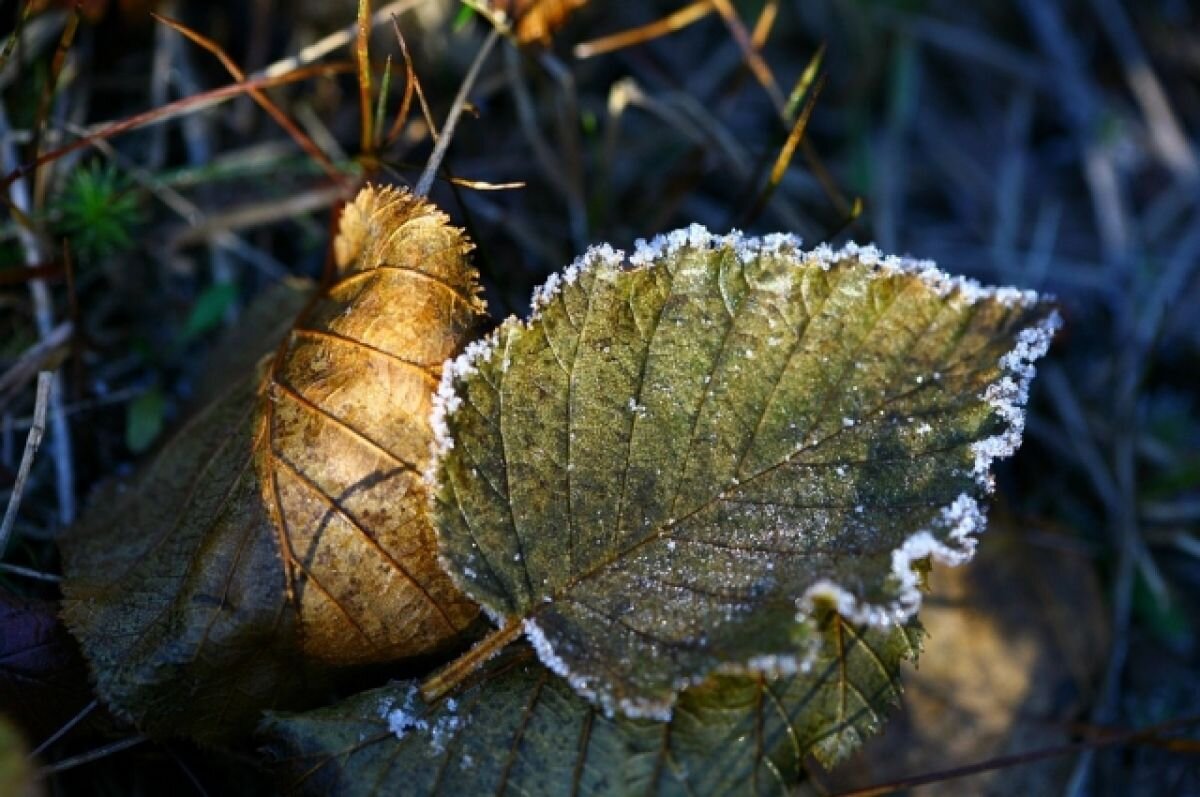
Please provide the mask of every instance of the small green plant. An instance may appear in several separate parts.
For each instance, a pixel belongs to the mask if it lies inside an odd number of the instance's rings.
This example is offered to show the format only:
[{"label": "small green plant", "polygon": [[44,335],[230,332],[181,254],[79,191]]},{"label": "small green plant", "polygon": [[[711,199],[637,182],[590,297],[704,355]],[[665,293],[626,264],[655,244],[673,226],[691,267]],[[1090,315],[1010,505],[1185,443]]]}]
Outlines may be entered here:
[{"label": "small green plant", "polygon": [[143,221],[138,195],[132,191],[128,180],[112,165],[93,161],[72,174],[56,206],[60,218],[59,231],[70,238],[72,252],[85,261],[101,260],[133,247],[135,237],[131,231]]}]

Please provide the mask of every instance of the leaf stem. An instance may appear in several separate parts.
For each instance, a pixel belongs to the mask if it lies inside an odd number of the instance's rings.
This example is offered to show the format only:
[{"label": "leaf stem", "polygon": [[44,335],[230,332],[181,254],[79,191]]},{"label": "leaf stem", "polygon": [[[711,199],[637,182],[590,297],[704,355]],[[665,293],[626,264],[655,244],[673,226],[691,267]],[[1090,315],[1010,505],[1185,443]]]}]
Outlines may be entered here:
[{"label": "leaf stem", "polygon": [[420,687],[422,697],[428,704],[438,700],[452,691],[511,642],[518,638],[523,630],[523,618],[517,617],[507,621],[505,625],[495,630],[464,654],[425,680]]}]

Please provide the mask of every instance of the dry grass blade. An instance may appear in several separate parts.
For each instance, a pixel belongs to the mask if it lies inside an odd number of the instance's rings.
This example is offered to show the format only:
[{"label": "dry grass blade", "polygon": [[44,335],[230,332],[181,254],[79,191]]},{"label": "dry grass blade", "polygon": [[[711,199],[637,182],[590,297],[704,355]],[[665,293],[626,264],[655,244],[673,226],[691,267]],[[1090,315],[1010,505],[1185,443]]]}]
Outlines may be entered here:
[{"label": "dry grass blade", "polygon": [[[257,88],[248,88],[247,92],[297,143],[334,180],[344,183],[346,178],[307,134],[300,130],[292,120],[263,92]],[[247,84],[247,76],[217,43],[193,30],[179,22],[156,14],[151,14],[156,20],[176,31],[215,56],[235,80]]]},{"label": "dry grass blade", "polygon": [[611,52],[647,42],[683,29],[705,17],[713,11],[713,6],[710,0],[698,0],[655,22],[576,45],[573,50],[574,57],[583,59]]},{"label": "dry grass blade", "polygon": [[[40,151],[41,140],[50,113],[58,83],[67,55],[74,40],[82,15],[81,6],[77,5],[68,16],[51,62],[49,74],[41,95],[33,128],[35,144],[32,150],[36,153]],[[34,182],[35,207],[41,207],[46,182],[35,175]]]},{"label": "dry grass blade", "polygon": [[52,371],[39,372],[33,422],[28,435],[16,478],[3,520],[0,524],[0,559],[4,554],[14,525],[30,470],[45,431],[46,414],[49,402],[53,378]]},{"label": "dry grass blade", "polygon": [[[314,62],[352,41],[357,34],[359,26],[357,21],[305,47],[296,55],[276,61],[264,69],[255,73],[254,77],[282,75]],[[430,1],[428,0],[395,0],[376,11],[371,19],[371,27],[380,25]]]},{"label": "dry grass blade", "polygon": [[[63,322],[56,326],[51,332],[25,351],[0,377],[0,409],[4,408],[15,394],[22,389],[38,371],[52,371],[57,367],[71,342],[74,329],[72,322]],[[35,273],[31,278],[38,279],[45,277]]]},{"label": "dry grass blade", "polygon": [[360,147],[363,154],[371,151],[374,140],[372,120],[372,104],[371,99],[372,85],[369,50],[369,43],[371,27],[371,0],[359,0],[357,15],[357,33],[355,47],[360,106]]},{"label": "dry grass blade", "polygon": [[34,4],[30,2],[25,5],[23,12],[17,18],[14,29],[9,35],[0,54],[0,72],[3,71],[17,44],[21,37],[32,11]]},{"label": "dry grass blade", "polygon": [[751,42],[754,49],[760,51],[764,47],[778,17],[779,0],[768,0],[761,11],[751,35]]},{"label": "dry grass blade", "polygon": [[160,123],[184,114],[194,112],[253,90],[278,86],[303,81],[316,76],[328,76],[347,73],[353,70],[352,64],[334,63],[310,66],[283,75],[255,78],[196,94],[104,126],[95,132],[57,149],[39,156],[35,160],[14,169],[0,180],[0,189],[6,188],[28,175],[40,166],[91,145],[96,141],[109,138],[156,123]]},{"label": "dry grass blade", "polygon": [[395,29],[400,44],[405,65],[405,83],[403,96],[395,117],[382,145],[384,147],[388,146],[398,138],[408,120],[411,110],[414,95],[419,85],[407,48],[397,25]]},{"label": "dry grass blade", "polygon": [[745,217],[743,225],[748,226],[759,216],[782,181],[797,149],[803,138],[813,111],[824,84],[823,77],[814,86],[776,159],[766,185]]},{"label": "dry grass blade", "polygon": [[752,38],[730,0],[711,0],[711,4],[715,7],[729,29],[734,40],[741,50],[747,65],[768,94],[771,100],[781,112],[785,105],[785,100],[770,68],[755,46]]},{"label": "dry grass blade", "polygon": [[[440,137],[439,131],[420,81],[416,74],[407,44],[400,30],[398,20],[393,18],[393,25],[406,67],[406,73],[409,84],[416,95],[425,121],[429,129],[432,140],[436,143]],[[399,134],[403,126],[403,120],[407,120],[408,104],[403,104],[388,140]],[[406,97],[408,91],[406,86]]]},{"label": "dry grass blade", "polygon": [[784,119],[791,120],[812,87],[819,73],[826,51],[826,45],[822,43],[808,63],[796,83],[785,104]]}]

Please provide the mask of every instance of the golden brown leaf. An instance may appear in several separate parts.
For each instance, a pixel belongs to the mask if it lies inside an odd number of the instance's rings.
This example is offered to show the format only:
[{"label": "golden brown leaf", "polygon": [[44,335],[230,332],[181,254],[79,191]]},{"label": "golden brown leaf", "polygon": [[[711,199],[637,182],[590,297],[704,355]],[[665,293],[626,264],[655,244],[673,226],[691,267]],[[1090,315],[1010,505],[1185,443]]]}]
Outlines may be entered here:
[{"label": "golden brown leaf", "polygon": [[368,187],[346,208],[335,248],[338,273],[289,327],[254,348],[276,352],[211,403],[185,427],[123,496],[106,496],[64,541],[64,615],[88,657],[102,698],[151,733],[215,739],[250,728],[262,707],[294,705],[317,678],[334,668],[434,654],[454,645],[479,612],[438,567],[421,474],[429,452],[431,396],[444,361],[469,340],[484,312],[464,235],[431,205],[404,192]]},{"label": "golden brown leaf", "polygon": [[479,609],[457,591],[437,563],[421,475],[431,442],[429,416],[443,361],[470,339],[484,311],[472,269],[465,262],[470,243],[428,204],[405,193],[367,188],[345,209],[335,249],[338,279],[301,318],[275,358],[260,416],[261,434],[270,440],[255,460],[264,500],[279,535],[290,597],[299,610],[306,654],[340,664],[382,661],[434,651],[467,626]]}]

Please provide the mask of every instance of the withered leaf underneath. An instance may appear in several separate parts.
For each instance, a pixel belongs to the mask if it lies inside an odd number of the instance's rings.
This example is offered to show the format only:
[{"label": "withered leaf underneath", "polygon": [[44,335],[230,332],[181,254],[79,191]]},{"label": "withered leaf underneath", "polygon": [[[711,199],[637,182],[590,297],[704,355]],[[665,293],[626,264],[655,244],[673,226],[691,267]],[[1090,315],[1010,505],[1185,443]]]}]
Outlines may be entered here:
[{"label": "withered leaf underneath", "polygon": [[250,728],[264,707],[290,704],[324,673],[336,668],[436,654],[456,644],[479,610],[456,590],[437,564],[421,475],[430,445],[429,408],[442,363],[472,335],[484,312],[464,236],[430,205],[403,192],[367,188],[345,209],[336,245],[337,278],[311,302],[271,355],[193,418],[124,494],[101,504],[63,541],[65,617],[91,662],[100,695],[115,709],[154,735],[190,734],[210,742]]}]

